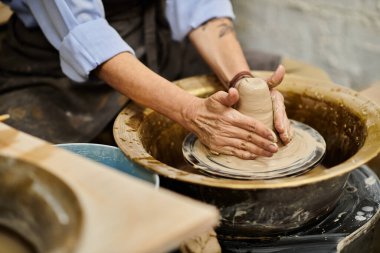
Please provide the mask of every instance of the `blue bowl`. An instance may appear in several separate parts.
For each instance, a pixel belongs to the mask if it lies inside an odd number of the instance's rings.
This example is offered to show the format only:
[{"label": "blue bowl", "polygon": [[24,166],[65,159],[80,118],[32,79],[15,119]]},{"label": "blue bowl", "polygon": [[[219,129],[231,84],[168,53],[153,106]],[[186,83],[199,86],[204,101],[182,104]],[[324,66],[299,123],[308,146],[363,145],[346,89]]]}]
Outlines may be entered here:
[{"label": "blue bowl", "polygon": [[111,146],[99,144],[85,143],[69,143],[65,144],[58,144],[57,146],[90,159],[131,175],[138,178],[149,182],[155,185],[156,189],[159,187],[159,179],[158,175],[153,173],[138,165],[129,160],[119,148]]}]

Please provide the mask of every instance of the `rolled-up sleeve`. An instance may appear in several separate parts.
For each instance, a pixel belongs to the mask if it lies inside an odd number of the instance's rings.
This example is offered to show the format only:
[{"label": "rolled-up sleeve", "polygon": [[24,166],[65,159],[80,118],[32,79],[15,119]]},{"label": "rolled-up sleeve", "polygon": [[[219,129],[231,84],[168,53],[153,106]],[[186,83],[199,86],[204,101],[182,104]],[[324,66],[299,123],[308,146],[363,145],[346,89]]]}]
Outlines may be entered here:
[{"label": "rolled-up sleeve", "polygon": [[213,18],[226,17],[233,19],[235,18],[230,0],[166,0],[166,16],[172,31],[172,38],[179,41],[184,39],[191,30],[196,28],[205,22]]},{"label": "rolled-up sleeve", "polygon": [[82,82],[87,80],[90,72],[103,63],[119,53],[127,51],[134,54],[133,50],[108,23],[105,19],[104,9],[101,0],[35,0],[31,1],[25,0],[24,3],[32,13],[36,21],[52,45],[59,50],[61,66],[64,73],[71,79],[78,82]]}]

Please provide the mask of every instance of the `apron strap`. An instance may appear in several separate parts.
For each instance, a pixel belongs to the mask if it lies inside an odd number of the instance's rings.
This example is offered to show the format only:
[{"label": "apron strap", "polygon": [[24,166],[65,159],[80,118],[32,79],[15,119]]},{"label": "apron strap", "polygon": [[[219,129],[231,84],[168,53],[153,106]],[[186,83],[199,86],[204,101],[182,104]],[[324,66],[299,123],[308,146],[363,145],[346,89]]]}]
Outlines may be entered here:
[{"label": "apron strap", "polygon": [[156,11],[155,4],[149,4],[146,9],[144,15],[144,40],[146,52],[146,63],[148,67],[152,70],[157,73],[159,72],[157,57],[157,51],[156,28]]}]

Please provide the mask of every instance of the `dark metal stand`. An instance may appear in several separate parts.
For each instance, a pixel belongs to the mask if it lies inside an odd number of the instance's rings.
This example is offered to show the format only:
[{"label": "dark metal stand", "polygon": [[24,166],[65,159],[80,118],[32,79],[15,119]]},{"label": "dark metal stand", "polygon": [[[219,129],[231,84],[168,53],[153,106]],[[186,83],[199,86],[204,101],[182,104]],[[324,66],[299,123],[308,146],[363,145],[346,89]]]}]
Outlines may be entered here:
[{"label": "dark metal stand", "polygon": [[313,224],[308,228],[304,228],[300,231],[269,238],[258,238],[247,240],[220,240],[224,252],[239,253],[301,253],[305,252],[310,253],[334,253],[338,252],[347,253],[352,253],[363,252],[368,253],[373,252],[373,241],[375,224],[380,216],[380,182],[376,174],[367,166],[362,166],[352,172],[346,185],[343,193],[335,209],[328,215],[315,224]]}]

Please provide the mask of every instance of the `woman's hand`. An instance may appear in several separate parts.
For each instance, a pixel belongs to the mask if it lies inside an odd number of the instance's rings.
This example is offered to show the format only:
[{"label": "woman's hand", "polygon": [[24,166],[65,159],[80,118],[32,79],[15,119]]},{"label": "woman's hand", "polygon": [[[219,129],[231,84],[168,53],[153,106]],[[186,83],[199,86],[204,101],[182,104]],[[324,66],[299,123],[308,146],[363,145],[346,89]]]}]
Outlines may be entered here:
[{"label": "woman's hand", "polygon": [[[231,107],[238,102],[239,98],[238,92],[235,88],[231,88],[228,92],[220,91],[205,99],[195,97],[183,114],[185,121],[183,125],[188,129],[196,134],[202,143],[208,147],[212,153],[219,154],[219,153],[236,156],[243,159],[253,159],[259,156],[271,157],[278,150],[276,134],[259,121],[244,115]],[[271,92],[274,114],[274,125],[282,141],[286,144],[292,139],[293,131],[285,110],[284,99],[281,93],[273,88],[277,86],[281,83],[285,73],[284,67],[280,65],[270,78],[266,80]]]},{"label": "woman's hand", "polygon": [[266,81],[270,89],[272,99],[274,114],[274,124],[275,128],[284,144],[288,144],[291,140],[293,136],[293,130],[291,126],[285,110],[284,99],[282,94],[274,88],[279,85],[282,81],[284,77],[285,73],[285,69],[281,64],[270,78],[269,77]]},{"label": "woman's hand", "polygon": [[238,92],[235,88],[231,88],[228,92],[220,91],[205,99],[195,97],[191,102],[191,106],[187,107],[183,115],[185,121],[184,125],[191,131],[195,133],[203,144],[207,146],[213,153],[221,153],[229,155],[233,155],[243,159],[253,159],[258,156],[262,156],[271,157],[278,149],[276,135],[269,129],[260,122],[250,117],[244,115],[231,107],[238,102],[239,98]]}]

